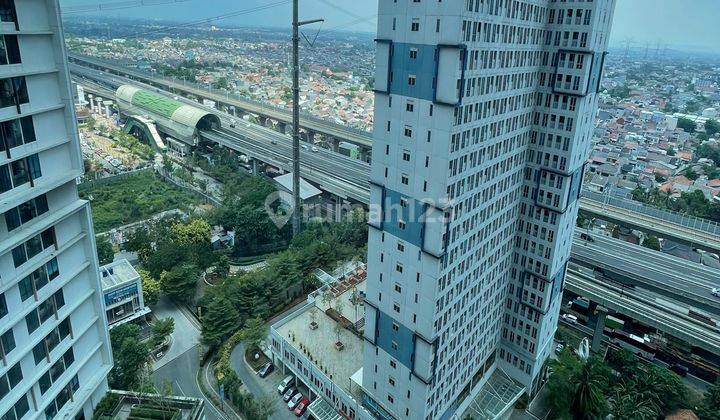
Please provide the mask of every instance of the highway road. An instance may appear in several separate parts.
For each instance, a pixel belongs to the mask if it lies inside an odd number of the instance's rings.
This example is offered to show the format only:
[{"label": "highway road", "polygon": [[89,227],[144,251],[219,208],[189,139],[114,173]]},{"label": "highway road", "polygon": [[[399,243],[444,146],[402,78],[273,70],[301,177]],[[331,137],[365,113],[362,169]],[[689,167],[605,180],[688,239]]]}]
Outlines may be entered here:
[{"label": "highway road", "polygon": [[585,272],[571,265],[566,276],[565,289],[588,298],[608,308],[624,314],[655,328],[720,356],[720,328],[710,326],[687,316],[676,308],[665,304],[654,293],[640,289],[629,289],[607,282],[600,282],[594,278],[592,272]]},{"label": "highway road", "polygon": [[720,287],[720,271],[700,264],[622,241],[597,234],[592,235],[593,243],[580,238],[581,231],[575,233],[570,260],[590,268],[598,267],[604,270],[606,276],[633,285],[642,287],[716,315],[720,315],[720,299],[711,295],[710,291],[712,287]]},{"label": "highway road", "polygon": [[[197,87],[178,81],[158,77],[114,63],[89,57],[69,53],[70,63],[88,63],[94,66],[108,69],[114,72],[130,76],[135,79],[143,80],[157,86],[167,87],[176,91],[189,93],[198,97],[212,100],[216,102],[231,105],[251,113],[266,116],[272,119],[288,123],[292,123],[292,114],[290,110],[276,107],[237,97],[231,97],[226,94],[212,92],[204,88]],[[302,128],[346,141],[369,148],[372,146],[372,133],[343,126],[334,122],[306,115],[301,115],[300,124]]]}]

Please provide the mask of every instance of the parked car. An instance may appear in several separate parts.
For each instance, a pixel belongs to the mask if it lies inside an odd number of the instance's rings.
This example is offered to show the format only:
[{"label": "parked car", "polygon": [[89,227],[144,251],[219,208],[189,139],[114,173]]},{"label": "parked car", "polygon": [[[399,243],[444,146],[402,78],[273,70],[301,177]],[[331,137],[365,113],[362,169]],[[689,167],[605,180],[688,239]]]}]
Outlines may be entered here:
[{"label": "parked car", "polygon": [[283,395],[283,400],[284,402],[288,402],[297,392],[297,389],[294,387],[290,387]]},{"label": "parked car", "polygon": [[299,392],[298,392],[288,401],[287,405],[289,410],[294,410],[299,403],[305,397]]},{"label": "parked car", "polygon": [[557,353],[561,353],[565,347],[562,343],[558,343],[556,346],[555,351]]},{"label": "parked car", "polygon": [[283,394],[294,384],[294,380],[295,378],[291,375],[283,379],[283,381],[278,385],[277,389],[278,393],[282,395]]},{"label": "parked car", "polygon": [[578,319],[575,315],[569,314],[563,314],[562,317],[563,320],[570,323],[575,324],[577,324]]},{"label": "parked car", "polygon": [[720,297],[720,288],[712,288],[711,290],[711,294],[716,297]]},{"label": "parked car", "polygon": [[262,378],[263,378],[267,376],[274,370],[274,366],[272,362],[268,362],[260,368],[257,373]]},{"label": "parked car", "polygon": [[308,398],[303,398],[294,409],[294,414],[298,417],[302,416],[306,410],[309,403],[310,402]]}]

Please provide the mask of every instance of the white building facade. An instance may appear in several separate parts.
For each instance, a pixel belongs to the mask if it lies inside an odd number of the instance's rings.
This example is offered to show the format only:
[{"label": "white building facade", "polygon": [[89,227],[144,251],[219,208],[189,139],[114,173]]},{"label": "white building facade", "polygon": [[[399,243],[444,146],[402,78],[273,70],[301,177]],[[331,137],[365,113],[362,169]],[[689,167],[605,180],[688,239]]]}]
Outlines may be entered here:
[{"label": "white building facade", "polygon": [[58,0],[2,0],[0,4],[0,134],[0,279],[0,417],[8,420],[38,418],[92,418],[92,407],[101,399],[107,389],[106,377],[113,364],[103,306],[93,228],[88,202],[79,199],[75,181],[83,169],[70,85]]},{"label": "white building facade", "polygon": [[371,176],[371,215],[369,240],[363,385],[366,406],[381,418],[443,419],[459,417],[497,368],[525,387],[526,392],[533,395],[540,385],[544,363],[552,350],[565,271],[571,245],[584,165],[589,152],[597,105],[597,95],[615,4],[614,0],[384,0],[379,2],[375,87],[375,124]]}]

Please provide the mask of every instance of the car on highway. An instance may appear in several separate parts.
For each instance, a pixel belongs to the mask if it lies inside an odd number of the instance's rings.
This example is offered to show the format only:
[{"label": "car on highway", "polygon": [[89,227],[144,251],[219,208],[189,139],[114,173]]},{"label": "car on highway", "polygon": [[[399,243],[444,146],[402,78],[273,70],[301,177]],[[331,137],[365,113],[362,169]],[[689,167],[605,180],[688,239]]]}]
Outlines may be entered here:
[{"label": "car on highway", "polygon": [[309,403],[310,402],[308,398],[303,398],[298,404],[295,408],[294,411],[295,416],[299,417],[303,415],[306,410]]},{"label": "car on highway", "polygon": [[277,141],[273,139],[271,140],[271,144],[272,144],[276,145],[277,143]]},{"label": "car on highway", "polygon": [[272,362],[268,362],[260,368],[257,373],[261,378],[263,378],[267,376],[274,370],[274,366]]},{"label": "car on highway", "polygon": [[712,288],[711,290],[711,294],[716,297],[720,297],[720,288]]},{"label": "car on highway", "polygon": [[283,379],[283,381],[278,385],[277,389],[278,393],[282,395],[283,394],[294,384],[294,380],[295,378],[291,375],[290,375]]},{"label": "car on highway", "polygon": [[594,238],[588,234],[586,233],[581,233],[580,236],[581,239],[591,243],[595,242]]},{"label": "car on highway", "polygon": [[284,402],[287,402],[298,392],[296,388],[295,387],[291,387],[283,394],[283,398],[282,396]]},{"label": "car on highway", "polygon": [[562,316],[562,320],[572,324],[577,324],[578,320],[578,319],[575,315],[569,314],[563,314]]},{"label": "car on highway", "polygon": [[320,150],[316,147],[314,146],[310,149],[314,152],[318,152]]},{"label": "car on highway", "polygon": [[306,150],[308,150],[308,146],[306,144],[302,144],[301,147]]},{"label": "car on highway", "polygon": [[304,397],[301,393],[298,392],[288,401],[287,406],[289,410],[294,410],[296,407]]},{"label": "car on highway", "polygon": [[230,119],[229,124],[231,128],[235,128],[237,124],[235,119]]}]

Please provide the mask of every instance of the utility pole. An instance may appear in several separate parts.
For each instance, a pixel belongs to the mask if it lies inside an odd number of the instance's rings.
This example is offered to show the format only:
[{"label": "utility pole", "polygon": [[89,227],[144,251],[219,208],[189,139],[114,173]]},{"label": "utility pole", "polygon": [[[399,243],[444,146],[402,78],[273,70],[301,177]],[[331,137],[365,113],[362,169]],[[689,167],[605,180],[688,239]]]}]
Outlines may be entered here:
[{"label": "utility pole", "polygon": [[299,22],[299,0],[293,0],[293,22],[292,26],[293,68],[292,72],[293,84],[293,137],[293,197],[294,205],[292,219],[293,236],[297,235],[300,231],[302,219],[302,210],[300,194],[300,144],[299,121],[299,37],[299,27],[305,25],[324,21],[322,19],[318,19]]}]

